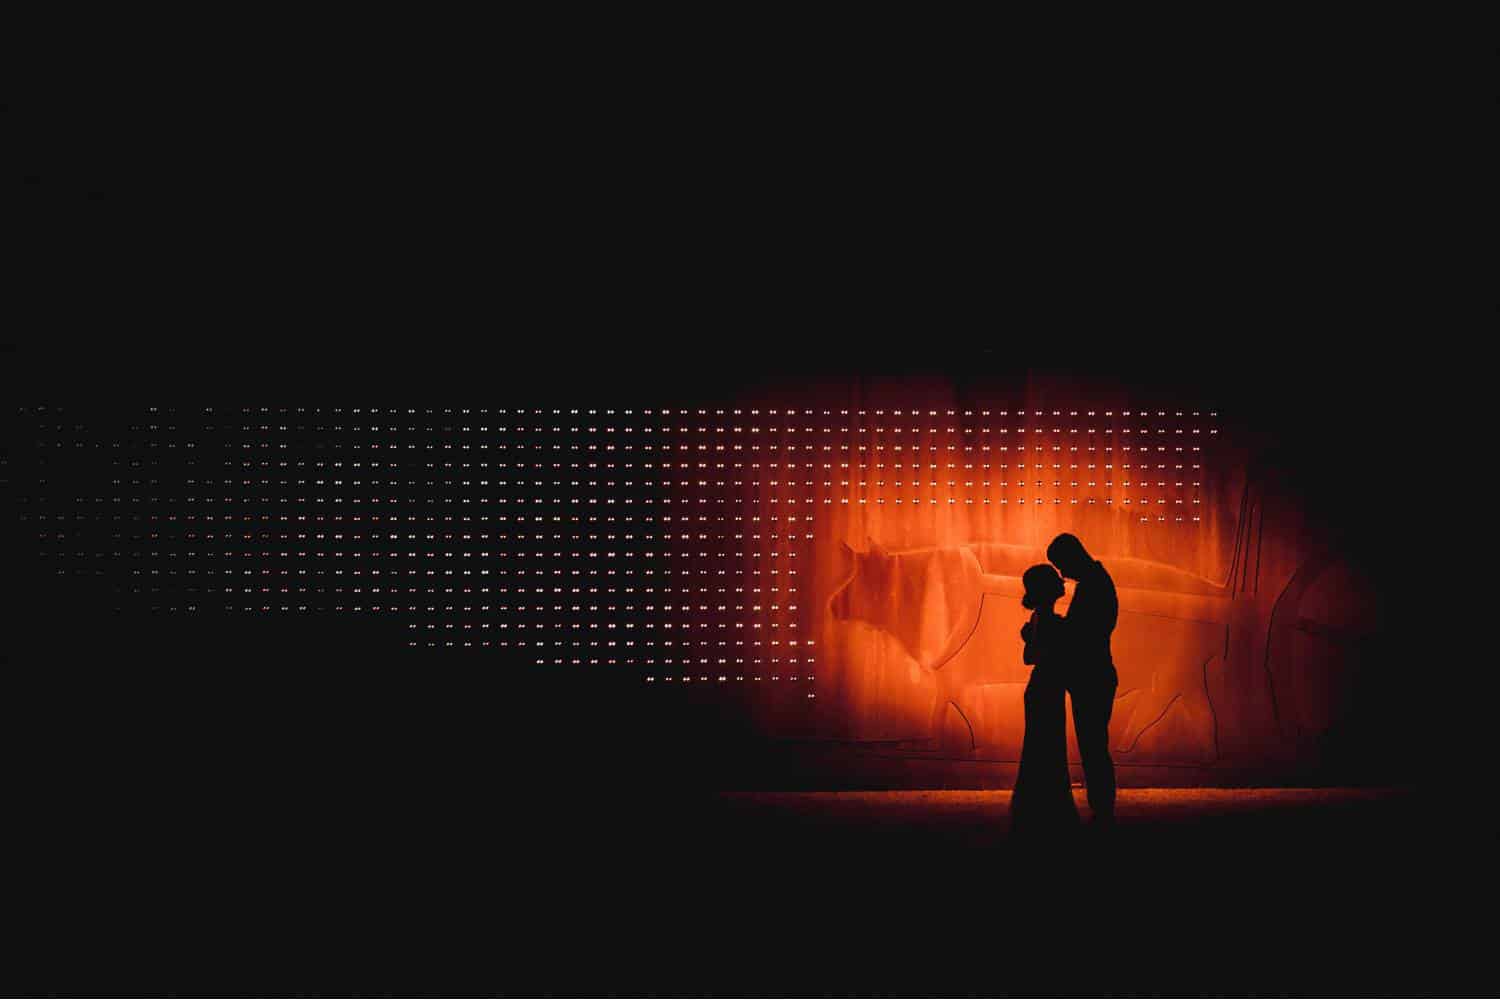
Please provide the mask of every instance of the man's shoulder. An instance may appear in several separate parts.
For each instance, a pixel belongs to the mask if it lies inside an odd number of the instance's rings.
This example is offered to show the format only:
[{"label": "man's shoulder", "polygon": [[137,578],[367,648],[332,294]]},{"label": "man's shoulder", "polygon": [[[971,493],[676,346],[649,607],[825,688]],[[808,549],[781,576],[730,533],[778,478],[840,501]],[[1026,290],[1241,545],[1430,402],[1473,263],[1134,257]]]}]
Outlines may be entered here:
[{"label": "man's shoulder", "polygon": [[1079,581],[1079,592],[1090,595],[1088,600],[1116,600],[1116,589],[1111,576],[1101,562],[1095,561],[1094,566],[1089,574]]}]

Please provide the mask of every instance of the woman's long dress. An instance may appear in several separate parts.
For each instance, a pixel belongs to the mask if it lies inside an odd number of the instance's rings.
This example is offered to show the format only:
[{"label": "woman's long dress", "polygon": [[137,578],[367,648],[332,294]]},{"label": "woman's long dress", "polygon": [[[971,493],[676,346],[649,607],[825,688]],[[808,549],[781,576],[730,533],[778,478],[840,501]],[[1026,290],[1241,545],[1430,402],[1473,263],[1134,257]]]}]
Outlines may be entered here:
[{"label": "woman's long dress", "polygon": [[1078,826],[1079,818],[1073,797],[1067,759],[1064,620],[1049,612],[1034,612],[1027,633],[1024,661],[1034,665],[1024,694],[1025,726],[1021,759],[1012,799],[1012,832],[1029,834],[1066,830]]}]

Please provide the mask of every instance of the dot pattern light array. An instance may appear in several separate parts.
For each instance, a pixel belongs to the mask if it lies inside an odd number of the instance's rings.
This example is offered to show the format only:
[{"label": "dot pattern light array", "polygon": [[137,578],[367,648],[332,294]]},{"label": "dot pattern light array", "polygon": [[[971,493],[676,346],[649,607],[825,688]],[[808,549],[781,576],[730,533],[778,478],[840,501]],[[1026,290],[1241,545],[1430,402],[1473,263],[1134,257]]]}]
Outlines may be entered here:
[{"label": "dot pattern light array", "polygon": [[18,509],[55,573],[99,576],[155,614],[189,614],[208,607],[249,615],[365,615],[398,620],[410,648],[504,650],[556,668],[590,664],[638,672],[644,683],[792,684],[811,690],[818,668],[810,571],[816,546],[834,543],[872,516],[968,509],[1006,518],[1036,512],[1107,511],[1145,531],[1197,531],[1205,520],[1209,463],[1219,433],[1215,411],[1120,408],[1029,409],[998,404],[979,408],[712,406],[391,407],[149,407],[123,416],[44,406],[21,409],[23,428],[34,438],[35,481],[17,483]]}]

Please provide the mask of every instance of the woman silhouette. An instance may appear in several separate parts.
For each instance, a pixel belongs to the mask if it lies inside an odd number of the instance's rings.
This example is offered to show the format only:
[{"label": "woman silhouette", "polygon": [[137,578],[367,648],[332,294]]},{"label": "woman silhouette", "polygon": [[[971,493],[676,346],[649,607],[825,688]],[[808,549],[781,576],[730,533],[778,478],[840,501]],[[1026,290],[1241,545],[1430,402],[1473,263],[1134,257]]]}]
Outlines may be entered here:
[{"label": "woman silhouette", "polygon": [[1021,578],[1025,589],[1022,605],[1034,613],[1021,634],[1025,642],[1023,661],[1034,666],[1024,694],[1025,726],[1021,759],[1012,799],[1012,833],[1028,835],[1065,831],[1078,825],[1079,816],[1073,799],[1067,759],[1065,699],[1068,646],[1065,620],[1054,613],[1053,604],[1065,593],[1062,579],[1050,564],[1039,564],[1028,569]]}]

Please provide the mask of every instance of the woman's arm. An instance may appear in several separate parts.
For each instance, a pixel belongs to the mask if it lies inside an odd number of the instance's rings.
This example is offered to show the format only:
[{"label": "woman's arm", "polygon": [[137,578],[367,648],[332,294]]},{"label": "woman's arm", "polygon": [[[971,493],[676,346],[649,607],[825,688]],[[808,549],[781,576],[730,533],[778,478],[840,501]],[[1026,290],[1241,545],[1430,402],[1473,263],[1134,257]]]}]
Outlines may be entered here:
[{"label": "woman's arm", "polygon": [[1033,665],[1038,662],[1039,654],[1037,616],[1034,611],[1029,621],[1023,625],[1020,633],[1023,640],[1023,663]]},{"label": "woman's arm", "polygon": [[1026,647],[1023,653],[1023,662],[1031,664],[1065,655],[1068,641],[1072,630],[1063,618],[1054,615],[1048,616],[1039,616],[1034,614],[1032,619],[1022,630],[1022,636],[1026,643]]}]

